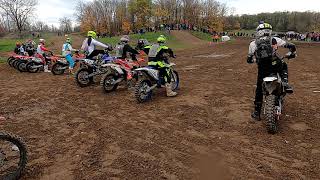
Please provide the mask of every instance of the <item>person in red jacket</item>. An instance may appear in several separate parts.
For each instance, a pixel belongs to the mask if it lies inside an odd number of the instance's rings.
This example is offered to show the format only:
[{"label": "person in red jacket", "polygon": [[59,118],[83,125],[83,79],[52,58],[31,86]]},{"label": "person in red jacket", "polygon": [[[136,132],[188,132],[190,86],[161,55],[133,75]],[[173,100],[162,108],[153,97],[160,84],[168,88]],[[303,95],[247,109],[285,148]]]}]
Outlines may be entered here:
[{"label": "person in red jacket", "polygon": [[44,64],[44,71],[47,72],[51,72],[48,69],[48,65],[46,65],[45,56],[45,52],[52,52],[47,48],[45,46],[45,40],[43,39],[39,39],[39,43],[37,49],[37,57],[42,59],[42,60]]}]

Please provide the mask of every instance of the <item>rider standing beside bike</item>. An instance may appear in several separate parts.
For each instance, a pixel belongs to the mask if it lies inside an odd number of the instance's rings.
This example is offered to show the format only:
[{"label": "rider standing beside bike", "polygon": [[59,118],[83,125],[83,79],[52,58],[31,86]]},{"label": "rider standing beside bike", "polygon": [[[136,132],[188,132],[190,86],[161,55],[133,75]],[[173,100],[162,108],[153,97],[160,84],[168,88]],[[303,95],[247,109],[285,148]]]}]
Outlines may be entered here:
[{"label": "rider standing beside bike", "polygon": [[45,55],[46,57],[45,52],[50,52],[50,50],[46,48],[45,47],[45,40],[43,39],[39,39],[39,44],[38,44],[36,57],[40,58],[41,59],[42,59],[44,66],[44,72],[51,72],[48,69],[48,65],[46,64]]},{"label": "rider standing beside bike", "polygon": [[94,31],[88,31],[87,36],[87,37],[83,42],[81,49],[82,50],[86,51],[87,55],[87,57],[85,58],[91,59],[96,56],[104,53],[104,50],[99,50],[95,49],[97,45],[98,46],[102,47],[106,49],[110,48],[109,46],[102,43],[96,40],[95,39],[97,35],[96,34]]},{"label": "rider standing beside bike", "polygon": [[267,23],[261,23],[257,28],[256,39],[250,43],[249,47],[249,51],[247,61],[250,64],[254,63],[254,56],[256,57],[256,61],[258,65],[258,72],[256,92],[255,99],[254,103],[255,107],[254,111],[251,116],[256,120],[260,120],[260,114],[262,106],[263,95],[262,88],[263,79],[272,73],[279,72],[284,84],[285,91],[288,93],[293,93],[293,89],[288,83],[288,67],[286,63],[280,59],[276,52],[278,47],[284,47],[289,49],[290,51],[288,58],[296,58],[296,48],[294,44],[285,41],[277,37],[271,36],[272,32],[272,26]]},{"label": "rider standing beside bike", "polygon": [[177,95],[177,92],[174,92],[171,88],[171,75],[168,67],[166,66],[169,64],[168,60],[165,56],[165,54],[169,54],[171,58],[172,57],[175,58],[174,54],[171,48],[168,47],[164,45],[166,38],[162,35],[160,35],[157,39],[157,43],[150,46],[151,45],[149,45],[145,47],[144,48],[145,53],[148,54],[148,65],[154,67],[159,70],[159,75],[163,77],[164,77],[165,82],[166,92],[168,97],[173,97]]},{"label": "rider standing beside bike", "polygon": [[62,56],[64,56],[68,62],[69,64],[69,74],[73,74],[73,71],[72,73],[75,63],[72,57],[72,51],[75,51],[72,47],[70,38],[67,38],[65,43],[63,44],[62,49]]}]

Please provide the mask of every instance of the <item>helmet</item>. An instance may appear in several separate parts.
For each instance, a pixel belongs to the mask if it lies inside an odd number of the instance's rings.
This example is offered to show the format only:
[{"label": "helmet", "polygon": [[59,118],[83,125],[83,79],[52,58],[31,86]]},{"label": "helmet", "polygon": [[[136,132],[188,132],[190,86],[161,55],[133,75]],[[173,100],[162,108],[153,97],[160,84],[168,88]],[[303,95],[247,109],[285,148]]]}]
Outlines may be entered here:
[{"label": "helmet", "polygon": [[96,38],[96,32],[92,31],[88,31],[87,36],[89,37]]},{"label": "helmet", "polygon": [[166,39],[163,35],[161,35],[157,38],[157,42],[160,43],[165,43]]},{"label": "helmet", "polygon": [[16,46],[21,46],[21,42],[16,42]]},{"label": "helmet", "polygon": [[258,24],[260,25],[256,28],[257,34],[255,35],[259,38],[265,36],[271,36],[272,31],[272,27],[271,25],[267,23],[262,23],[264,24]]},{"label": "helmet", "polygon": [[45,43],[45,39],[39,39],[39,43],[43,43],[44,44]]},{"label": "helmet", "polygon": [[125,35],[121,37],[120,41],[123,42],[129,42],[130,39],[128,35]]},{"label": "helmet", "polygon": [[66,43],[67,43],[71,44],[71,40],[72,39],[68,38],[66,39]]}]

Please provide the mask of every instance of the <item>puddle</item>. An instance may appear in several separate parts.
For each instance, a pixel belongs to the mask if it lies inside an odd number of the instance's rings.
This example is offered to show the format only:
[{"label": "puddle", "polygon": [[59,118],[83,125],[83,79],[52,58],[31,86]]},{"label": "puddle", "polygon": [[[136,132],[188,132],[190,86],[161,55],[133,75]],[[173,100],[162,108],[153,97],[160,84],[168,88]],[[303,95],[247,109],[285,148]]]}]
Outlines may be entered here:
[{"label": "puddle", "polygon": [[206,54],[201,55],[193,56],[193,58],[217,58],[230,57],[230,54],[219,54],[213,53],[215,54],[204,55]]}]

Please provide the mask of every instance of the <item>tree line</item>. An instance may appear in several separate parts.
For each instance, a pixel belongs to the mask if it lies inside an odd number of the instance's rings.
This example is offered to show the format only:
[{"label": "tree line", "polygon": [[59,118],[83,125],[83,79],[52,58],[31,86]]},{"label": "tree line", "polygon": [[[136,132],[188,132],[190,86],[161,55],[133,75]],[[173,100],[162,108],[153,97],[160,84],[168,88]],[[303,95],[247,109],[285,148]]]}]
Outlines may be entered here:
[{"label": "tree line", "polygon": [[272,25],[274,30],[281,32],[293,31],[302,33],[309,32],[320,32],[320,12],[276,12],[274,13],[262,13],[255,15],[230,16],[228,18],[232,23],[237,22],[240,24],[240,28],[249,30],[254,29],[258,26],[258,22],[262,20]]},{"label": "tree line", "polygon": [[224,28],[224,18],[227,16],[228,10],[227,5],[214,0],[138,0],[95,0],[92,2],[79,2],[76,9],[77,20],[79,21],[81,30],[84,31],[94,29],[99,32],[106,32],[110,33],[119,32],[126,33],[143,28],[159,26],[161,24],[182,24],[180,23],[188,24],[199,27],[204,27],[218,31],[222,31]]}]

